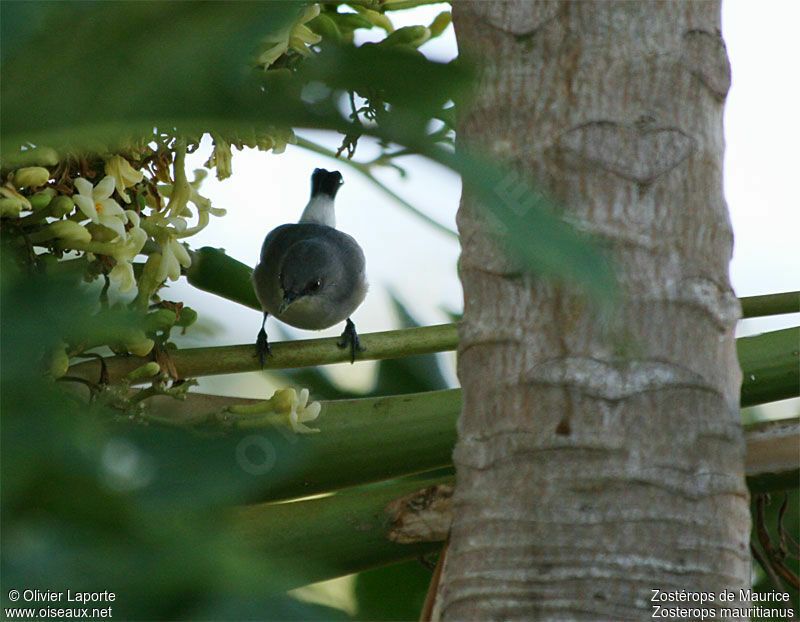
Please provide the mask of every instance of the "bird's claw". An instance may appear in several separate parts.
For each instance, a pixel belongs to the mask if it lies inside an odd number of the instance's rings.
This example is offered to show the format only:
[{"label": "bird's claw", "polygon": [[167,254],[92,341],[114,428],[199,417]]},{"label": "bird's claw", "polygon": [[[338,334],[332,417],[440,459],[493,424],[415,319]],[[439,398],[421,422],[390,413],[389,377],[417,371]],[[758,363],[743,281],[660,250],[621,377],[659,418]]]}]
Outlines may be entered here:
[{"label": "bird's claw", "polygon": [[272,356],[271,349],[267,339],[267,335],[263,326],[257,337],[256,347],[257,353],[262,369],[264,368],[267,356]]},{"label": "bird's claw", "polygon": [[367,349],[361,345],[355,326],[351,319],[348,318],[346,322],[346,326],[341,336],[341,341],[337,341],[337,347],[342,348],[351,347],[351,365],[355,360],[357,350],[362,352]]}]

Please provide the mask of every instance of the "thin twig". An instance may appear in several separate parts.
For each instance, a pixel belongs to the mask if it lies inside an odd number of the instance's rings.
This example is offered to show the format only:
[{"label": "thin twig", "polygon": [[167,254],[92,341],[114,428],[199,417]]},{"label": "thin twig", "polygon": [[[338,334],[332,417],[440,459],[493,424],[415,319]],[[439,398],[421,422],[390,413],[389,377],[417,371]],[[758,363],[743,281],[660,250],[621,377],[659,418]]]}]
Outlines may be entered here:
[{"label": "thin twig", "polygon": [[345,163],[369,179],[370,181],[393,199],[417,216],[440,231],[451,237],[459,237],[456,232],[432,218],[409,203],[375,178],[370,170],[372,165],[337,158],[335,153],[318,144],[301,137],[297,137],[296,145],[314,152],[331,158],[339,162]]}]

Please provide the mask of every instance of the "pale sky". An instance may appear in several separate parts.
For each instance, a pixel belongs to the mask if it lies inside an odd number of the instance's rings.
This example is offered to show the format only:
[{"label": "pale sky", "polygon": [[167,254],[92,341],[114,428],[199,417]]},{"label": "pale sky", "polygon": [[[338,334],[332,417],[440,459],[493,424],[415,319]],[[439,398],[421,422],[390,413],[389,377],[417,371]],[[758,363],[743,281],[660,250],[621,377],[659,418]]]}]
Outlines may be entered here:
[{"label": "pale sky", "polygon": [[[797,118],[798,82],[794,77],[800,52],[794,29],[800,21],[800,2],[789,0],[726,0],[723,4],[723,31],[734,76],[725,111],[725,191],[736,238],[730,278],[739,297],[800,289],[800,257],[798,241],[800,222],[796,185],[800,137]],[[337,226],[357,238],[365,251],[371,289],[364,304],[352,317],[361,333],[395,328],[386,291],[390,287],[425,325],[449,321],[444,310],[462,310],[461,288],[455,271],[459,245],[407,212],[347,166],[291,146],[284,155],[233,151],[233,176],[222,183],[210,176],[200,192],[229,212],[190,240],[194,248],[207,245],[225,248],[230,255],[253,266],[257,260],[263,236],[277,225],[297,220],[308,198],[310,172],[317,167],[342,170],[345,182],[337,198]],[[380,179],[418,208],[453,229],[460,192],[460,181],[454,173],[419,158],[407,158],[408,175],[405,181],[392,171],[383,172]],[[181,281],[161,293],[168,299],[183,300],[216,326],[212,336],[199,331],[180,340],[183,345],[253,343],[260,324],[260,313],[197,291]],[[257,396],[267,389],[258,373],[203,380],[202,390]],[[749,334],[800,324],[800,313],[768,319],[741,322],[738,334]],[[336,378],[354,386],[368,383],[372,363],[331,366]],[[449,5],[433,5],[391,15],[397,25],[428,23]],[[457,54],[451,25],[443,37],[423,46],[423,51],[440,61]],[[303,136],[331,147],[339,146],[339,136],[307,132]],[[343,328],[338,326],[318,334],[287,328],[297,338],[338,335]],[[209,154],[207,149],[189,159],[188,167],[200,167]],[[369,156],[369,142],[363,138],[356,155],[360,160]],[[267,327],[272,339],[278,338],[273,317]]]}]

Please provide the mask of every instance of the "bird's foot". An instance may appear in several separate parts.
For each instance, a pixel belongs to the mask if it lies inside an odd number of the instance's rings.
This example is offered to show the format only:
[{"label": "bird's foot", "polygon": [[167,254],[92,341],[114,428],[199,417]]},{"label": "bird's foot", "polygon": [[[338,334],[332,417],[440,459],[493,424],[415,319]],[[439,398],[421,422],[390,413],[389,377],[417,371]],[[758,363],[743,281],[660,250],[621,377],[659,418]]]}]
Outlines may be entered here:
[{"label": "bird's foot", "polygon": [[367,349],[361,345],[355,326],[351,319],[348,318],[346,322],[346,326],[344,331],[341,336],[341,341],[336,342],[338,347],[343,348],[350,346],[351,350],[351,363],[354,363],[357,350],[362,352]]},{"label": "bird's foot", "polygon": [[262,369],[264,368],[267,356],[272,356],[270,346],[268,342],[267,335],[263,327],[259,332],[257,337],[256,346],[257,355],[259,359]]}]

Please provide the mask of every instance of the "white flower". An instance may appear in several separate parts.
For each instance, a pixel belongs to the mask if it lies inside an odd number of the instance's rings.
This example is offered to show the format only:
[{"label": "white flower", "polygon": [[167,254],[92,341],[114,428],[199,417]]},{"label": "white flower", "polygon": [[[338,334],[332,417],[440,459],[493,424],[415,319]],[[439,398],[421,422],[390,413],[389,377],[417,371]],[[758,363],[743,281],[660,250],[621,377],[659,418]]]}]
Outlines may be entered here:
[{"label": "white flower", "polygon": [[78,178],[74,180],[75,188],[79,191],[72,198],[81,211],[96,224],[105,226],[124,238],[125,234],[124,224],[128,221],[124,212],[117,202],[110,198],[115,188],[115,182],[113,176],[107,176],[95,187],[87,180],[83,178]]},{"label": "white flower", "polygon": [[[135,225],[128,233],[124,242],[118,244],[117,247],[111,254],[116,260],[116,264],[109,274],[111,279],[120,283],[120,292],[124,293],[131,290],[136,287],[136,282],[132,264],[133,258],[140,253],[148,237],[145,231]],[[129,217],[138,226],[138,214],[129,210]],[[130,214],[136,217],[135,221]]]},{"label": "white flower", "polygon": [[308,388],[302,388],[299,393],[293,388],[277,389],[268,400],[252,404],[228,406],[226,410],[234,414],[248,416],[238,422],[241,427],[259,426],[269,422],[288,424],[295,433],[302,434],[319,433],[319,429],[306,426],[305,422],[313,421],[317,419],[321,411],[321,405],[318,401],[309,403],[309,392]]},{"label": "white flower", "polygon": [[116,189],[119,194],[126,203],[130,203],[130,198],[125,189],[134,185],[143,179],[143,173],[133,168],[127,160],[119,155],[115,155],[110,159],[105,162],[105,171],[108,176],[113,176]]},{"label": "white flower", "polygon": [[298,397],[295,392],[296,397],[292,401],[289,414],[288,412],[289,423],[294,432],[303,434],[316,433],[320,431],[318,428],[314,428],[304,425],[305,422],[316,420],[321,410],[321,404],[317,402],[308,403],[309,395],[309,390],[306,388],[302,388]]},{"label": "white flower", "polygon": [[161,243],[162,251],[162,255],[157,276],[157,282],[162,283],[167,277],[174,282],[180,277],[181,271],[181,266],[188,268],[191,264],[191,259],[185,247],[178,241],[173,236],[169,236],[165,242]]},{"label": "white flower", "polygon": [[131,224],[135,227],[140,227],[140,217],[138,213],[132,210],[128,209],[129,210],[125,210],[125,214]]}]

